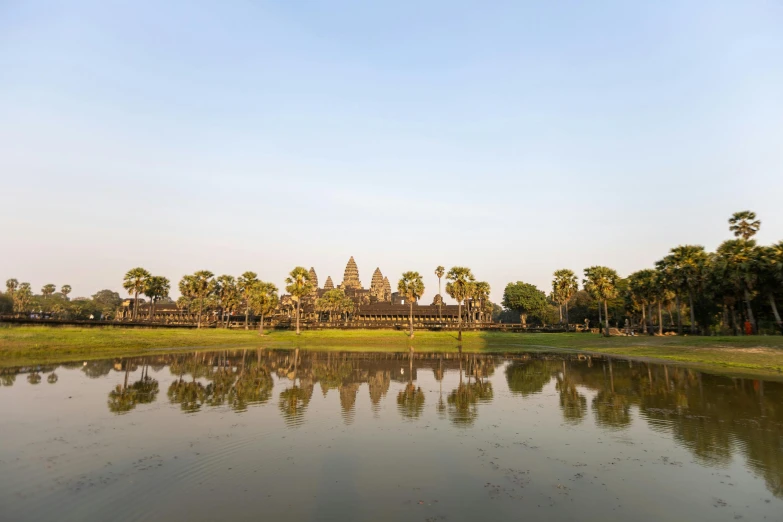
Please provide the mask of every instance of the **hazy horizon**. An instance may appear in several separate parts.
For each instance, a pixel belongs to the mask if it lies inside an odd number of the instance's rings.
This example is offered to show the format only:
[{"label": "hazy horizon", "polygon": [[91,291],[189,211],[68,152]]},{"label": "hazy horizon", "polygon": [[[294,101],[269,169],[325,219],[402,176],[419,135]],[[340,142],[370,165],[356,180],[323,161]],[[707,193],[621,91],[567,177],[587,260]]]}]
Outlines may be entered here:
[{"label": "hazy horizon", "polygon": [[466,266],[492,286],[492,301],[500,302],[505,284],[522,279],[549,293],[553,270],[568,267],[579,275],[590,265],[608,265],[623,275],[651,266],[677,244],[702,244],[710,251],[730,236],[727,220],[734,211],[754,210],[763,224],[756,238],[763,245],[783,239],[783,5],[766,0],[629,3],[616,1],[586,4],[403,2],[214,3],[182,1],[118,5],[92,1],[30,3],[14,0],[0,4],[0,170],[3,182],[4,255],[0,256],[0,278],[31,282],[36,294],[47,283],[72,285],[71,297],[88,296],[105,287],[122,293],[123,273],[137,265],[170,278],[174,297],[180,277],[201,269],[237,276],[248,269],[283,289],[283,279],[294,266],[315,267],[321,286],[329,275],[339,285],[348,257],[354,256],[366,289],[377,266],[394,287],[402,271],[417,270],[424,276],[427,304],[438,290],[434,267]]}]

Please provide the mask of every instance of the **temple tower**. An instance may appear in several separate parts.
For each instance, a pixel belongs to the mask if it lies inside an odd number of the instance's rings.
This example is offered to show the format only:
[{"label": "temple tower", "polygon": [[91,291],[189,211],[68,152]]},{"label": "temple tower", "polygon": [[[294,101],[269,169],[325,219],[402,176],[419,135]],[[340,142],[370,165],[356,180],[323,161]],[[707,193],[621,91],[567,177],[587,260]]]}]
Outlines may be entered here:
[{"label": "temple tower", "polygon": [[386,302],[391,302],[391,296],[392,292],[390,283],[388,279],[388,277],[384,277],[383,280],[383,299],[380,300]]},{"label": "temple tower", "polygon": [[371,297],[375,297],[379,301],[384,301],[383,297],[384,293],[384,279],[382,274],[379,268],[377,268],[373,274],[370,289],[370,293]]},{"label": "temple tower", "polygon": [[318,280],[317,275],[313,267],[311,267],[309,271],[309,281],[312,287],[311,294],[311,295],[315,295],[317,294],[319,285],[318,284]]},{"label": "temple tower", "polygon": [[328,276],[323,288],[327,291],[329,290],[333,290],[334,289],[334,285],[332,280],[330,276]]},{"label": "temple tower", "polygon": [[363,288],[359,279],[359,275],[358,268],[353,256],[351,256],[345,268],[344,277],[341,288],[346,289],[361,289]]}]

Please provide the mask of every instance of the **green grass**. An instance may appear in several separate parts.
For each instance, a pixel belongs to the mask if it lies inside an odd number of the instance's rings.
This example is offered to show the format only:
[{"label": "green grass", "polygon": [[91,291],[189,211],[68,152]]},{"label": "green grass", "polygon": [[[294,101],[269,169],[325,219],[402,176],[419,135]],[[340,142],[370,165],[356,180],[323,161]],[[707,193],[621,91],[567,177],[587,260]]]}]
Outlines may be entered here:
[{"label": "green grass", "polygon": [[[299,336],[289,331],[272,331],[261,338],[256,331],[232,330],[149,329],[42,327],[0,327],[0,365],[6,366],[23,364],[159,353],[171,350],[224,347],[290,348],[343,351],[407,351],[411,345],[418,352],[451,352],[459,349],[456,332],[417,331],[413,340],[409,339],[404,331],[386,330],[339,330],[305,331]],[[772,372],[783,372],[783,336],[727,337],[620,337],[604,338],[594,334],[558,334],[483,332],[464,332],[462,346],[464,352],[507,353],[534,350],[565,350],[629,356],[746,370]]]}]

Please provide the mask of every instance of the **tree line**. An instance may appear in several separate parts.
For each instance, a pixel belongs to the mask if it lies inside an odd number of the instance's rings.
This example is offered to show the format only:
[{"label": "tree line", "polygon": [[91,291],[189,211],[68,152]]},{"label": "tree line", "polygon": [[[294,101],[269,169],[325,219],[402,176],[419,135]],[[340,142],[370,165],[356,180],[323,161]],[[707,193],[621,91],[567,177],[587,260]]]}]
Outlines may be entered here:
[{"label": "tree line", "polygon": [[673,248],[651,268],[641,269],[622,279],[614,269],[602,265],[585,268],[580,291],[577,274],[567,268],[554,271],[551,292],[548,296],[533,285],[523,282],[509,283],[504,291],[503,304],[506,310],[519,315],[524,324],[529,316],[541,322],[557,322],[571,324],[568,311],[577,308],[579,320],[596,320],[607,337],[611,323],[620,328],[625,320],[645,333],[664,333],[664,310],[669,317],[669,327],[683,335],[686,325],[690,334],[756,334],[762,331],[768,333],[783,329],[777,303],[783,292],[783,240],[769,246],[760,245],[753,239],[762,224],[753,211],[741,211],[733,214],[729,220],[729,230],[735,237],[720,244],[715,252],[707,252],[702,245],[681,245]]}]

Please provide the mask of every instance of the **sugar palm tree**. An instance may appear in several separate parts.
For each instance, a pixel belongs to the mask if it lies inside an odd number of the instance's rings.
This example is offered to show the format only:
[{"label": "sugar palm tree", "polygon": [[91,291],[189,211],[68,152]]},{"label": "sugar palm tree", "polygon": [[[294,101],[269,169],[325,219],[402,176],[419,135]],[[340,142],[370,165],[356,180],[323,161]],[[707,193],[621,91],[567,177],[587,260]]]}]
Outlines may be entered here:
[{"label": "sugar palm tree", "polygon": [[299,266],[294,268],[286,279],[286,290],[292,297],[296,303],[296,335],[300,335],[300,325],[301,303],[302,297],[308,295],[312,289],[312,285],[310,279],[309,271],[303,267]]},{"label": "sugar palm tree", "polygon": [[132,320],[136,322],[138,310],[138,295],[143,292],[147,280],[151,275],[145,268],[137,267],[128,271],[125,275],[123,282],[123,288],[128,291],[129,294],[134,296],[134,303],[132,315]]},{"label": "sugar palm tree", "polygon": [[263,329],[264,317],[274,311],[278,303],[277,287],[274,284],[261,281],[259,281],[253,286],[249,297],[249,301],[254,313],[260,315],[259,326],[259,335],[264,335]]},{"label": "sugar palm tree", "polygon": [[584,269],[585,277],[583,283],[586,289],[592,290],[603,302],[604,311],[605,333],[606,338],[610,336],[609,327],[608,304],[608,300],[617,297],[617,281],[619,277],[616,271],[610,268],[601,266],[595,266]]},{"label": "sugar palm tree", "polygon": [[733,214],[729,221],[729,228],[737,238],[741,238],[746,241],[756,234],[760,228],[761,223],[758,219],[757,221],[755,212],[749,211],[741,211]]},{"label": "sugar palm tree", "polygon": [[409,302],[409,334],[410,338],[414,338],[413,321],[413,305],[414,301],[418,301],[424,293],[424,285],[421,275],[415,271],[409,271],[404,273],[398,283],[398,290],[399,294],[405,297]]},{"label": "sugar palm tree", "polygon": [[479,304],[478,308],[480,316],[480,318],[483,316],[485,308],[485,303],[488,301],[491,288],[488,282],[478,281],[473,286],[473,297]]},{"label": "sugar palm tree", "polygon": [[230,315],[230,312],[234,305],[239,299],[239,291],[237,287],[236,279],[230,275],[222,275],[216,278],[215,293],[219,302],[221,321],[224,327],[228,327],[229,321],[226,320],[226,314]]},{"label": "sugar palm tree", "polygon": [[254,291],[254,287],[259,281],[256,273],[251,271],[245,271],[237,280],[237,287],[245,303],[245,330],[250,329],[248,324],[250,305],[249,300],[251,295]]},{"label": "sugar palm tree", "polygon": [[13,300],[14,294],[19,287],[19,283],[17,279],[11,278],[6,281],[6,291],[9,297]]},{"label": "sugar palm tree", "polygon": [[734,288],[738,295],[741,295],[746,305],[747,318],[751,325],[752,330],[755,334],[757,330],[755,319],[751,305],[752,297],[750,293],[754,291],[758,278],[758,269],[760,262],[760,253],[755,241],[751,239],[736,239],[726,241],[719,246],[716,252],[715,265],[718,276]]},{"label": "sugar palm tree", "polygon": [[705,280],[708,255],[702,245],[680,245],[670,250],[670,254],[661,261],[658,268],[669,272],[674,286],[687,293],[690,318],[690,333],[696,333],[696,328],[694,298],[697,293],[701,291]]},{"label": "sugar palm tree", "polygon": [[783,334],[783,324],[775,300],[775,291],[783,288],[783,240],[771,246],[763,248],[760,254],[761,269],[760,274],[760,285],[767,297],[778,327]]},{"label": "sugar palm tree", "polygon": [[442,295],[441,280],[445,273],[445,267],[438,265],[435,270],[435,274],[438,279],[438,293],[441,298],[438,304],[439,308],[439,321],[442,321]]},{"label": "sugar palm tree", "polygon": [[475,278],[469,268],[456,266],[450,269],[447,274],[447,283],[446,290],[449,295],[458,302],[458,340],[462,341],[462,304],[470,295]]},{"label": "sugar palm tree", "polygon": [[68,294],[70,294],[72,290],[72,286],[65,284],[67,285],[62,285],[61,288],[60,292],[67,301],[68,299]]},{"label": "sugar palm tree", "polygon": [[47,284],[42,287],[41,292],[45,299],[52,295],[56,290],[56,285],[52,284]]},{"label": "sugar palm tree", "polygon": [[569,320],[568,311],[568,304],[578,290],[578,280],[574,272],[568,269],[560,269],[554,272],[553,287],[553,293],[556,302],[560,305],[562,315],[562,308],[565,307],[565,316],[566,328],[568,329]]},{"label": "sugar palm tree", "polygon": [[216,287],[213,273],[207,270],[196,271],[193,275],[187,275],[183,277],[179,284],[181,294],[199,302],[199,308],[197,322],[197,328],[201,328],[201,322],[203,313],[204,301],[208,297],[214,292]]},{"label": "sugar palm tree", "polygon": [[25,313],[28,311],[32,298],[32,292],[30,283],[22,282],[14,293],[13,304],[15,314],[16,313]]},{"label": "sugar palm tree", "polygon": [[149,321],[152,322],[154,315],[156,301],[169,296],[170,287],[170,283],[169,279],[163,276],[151,276],[146,281],[143,293],[150,299],[149,316]]},{"label": "sugar palm tree", "polygon": [[655,271],[651,269],[645,269],[635,272],[629,276],[629,290],[633,301],[641,306],[642,315],[641,320],[643,333],[648,333],[648,326],[647,322],[648,314],[646,313],[649,306],[650,318],[652,314],[651,307],[653,300],[653,290],[655,275]]}]

